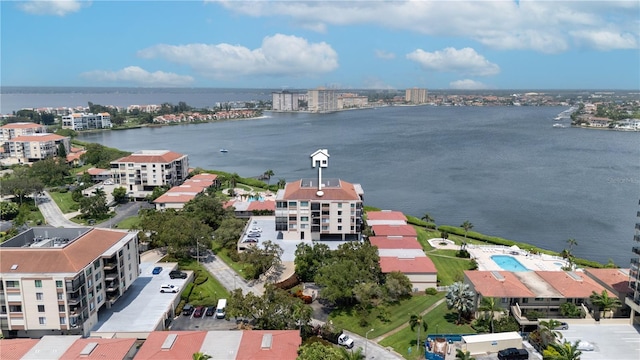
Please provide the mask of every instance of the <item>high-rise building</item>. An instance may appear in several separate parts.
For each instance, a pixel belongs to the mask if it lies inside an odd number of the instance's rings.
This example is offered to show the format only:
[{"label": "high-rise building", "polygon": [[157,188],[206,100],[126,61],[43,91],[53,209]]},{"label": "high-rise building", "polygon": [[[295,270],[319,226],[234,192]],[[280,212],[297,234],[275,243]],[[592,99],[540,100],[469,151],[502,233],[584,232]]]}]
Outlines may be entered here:
[{"label": "high-rise building", "polygon": [[272,109],[275,111],[299,111],[299,101],[304,99],[307,95],[298,93],[286,91],[280,92],[272,92]]},{"label": "high-rise building", "polygon": [[427,89],[419,88],[414,88],[408,89],[405,90],[405,100],[407,103],[414,104],[422,104],[427,103]]},{"label": "high-rise building", "polygon": [[88,336],[90,329],[98,323],[98,311],[102,306],[109,307],[120,298],[138,277],[139,269],[138,240],[136,233],[118,230],[91,228],[60,228],[39,227],[28,230],[0,244],[0,329],[4,337],[29,337],[38,338],[44,335],[79,335]]},{"label": "high-rise building", "polygon": [[308,91],[308,109],[310,112],[321,113],[334,112],[338,110],[338,96],[336,91],[322,88],[311,90]]},{"label": "high-rise building", "polygon": [[629,288],[625,302],[631,309],[631,318],[632,324],[640,324],[640,211],[637,212],[638,221],[635,225],[635,231],[634,240],[636,241],[637,245],[632,248],[632,252],[636,255],[631,260],[629,274]]}]

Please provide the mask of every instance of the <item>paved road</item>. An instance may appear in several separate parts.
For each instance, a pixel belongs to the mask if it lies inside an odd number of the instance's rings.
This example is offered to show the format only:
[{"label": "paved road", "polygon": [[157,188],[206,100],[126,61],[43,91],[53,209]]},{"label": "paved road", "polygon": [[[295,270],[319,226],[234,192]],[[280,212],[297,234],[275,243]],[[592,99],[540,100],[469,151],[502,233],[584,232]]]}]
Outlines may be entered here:
[{"label": "paved road", "polygon": [[153,204],[149,204],[148,202],[144,201],[138,202],[130,202],[123,204],[116,205],[116,215],[112,218],[104,222],[95,225],[95,227],[104,228],[110,228],[115,227],[118,223],[127,218],[137,215],[140,209],[153,208]]},{"label": "paved road", "polygon": [[77,224],[67,219],[66,218],[48,192],[44,191],[42,195],[37,197],[36,200],[40,211],[43,215],[45,219],[47,225],[58,227],[83,227],[83,225]]}]

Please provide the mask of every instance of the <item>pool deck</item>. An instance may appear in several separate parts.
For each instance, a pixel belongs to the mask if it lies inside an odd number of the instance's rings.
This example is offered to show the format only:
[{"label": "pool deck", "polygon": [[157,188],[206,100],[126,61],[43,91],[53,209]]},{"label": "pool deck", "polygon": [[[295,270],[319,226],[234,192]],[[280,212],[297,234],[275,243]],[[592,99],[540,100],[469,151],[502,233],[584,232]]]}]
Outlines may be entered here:
[{"label": "pool deck", "polygon": [[[470,254],[478,263],[478,270],[491,271],[506,271],[491,259],[491,256],[498,255],[509,255],[516,259],[525,267],[529,270],[536,271],[562,271],[562,266],[566,266],[566,260],[560,257],[543,254],[531,254],[529,251],[521,249],[515,246],[511,247],[496,245],[468,245],[467,249]],[[434,248],[459,250],[460,246],[456,245],[450,240],[437,238],[428,240]],[[441,245],[444,241],[448,245]]]}]

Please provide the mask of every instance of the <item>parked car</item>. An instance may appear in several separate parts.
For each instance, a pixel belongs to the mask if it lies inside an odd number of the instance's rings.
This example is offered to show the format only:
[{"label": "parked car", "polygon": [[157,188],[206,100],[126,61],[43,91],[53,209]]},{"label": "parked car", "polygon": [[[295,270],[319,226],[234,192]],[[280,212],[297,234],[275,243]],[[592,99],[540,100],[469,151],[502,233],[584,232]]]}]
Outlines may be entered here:
[{"label": "parked car", "polygon": [[204,314],[205,309],[204,306],[199,306],[197,307],[196,307],[194,312],[193,315],[195,317],[202,317]]},{"label": "parked car", "polygon": [[247,237],[252,238],[256,238],[261,236],[261,234],[259,233],[249,233],[248,232]]},{"label": "parked car", "polygon": [[250,232],[256,232],[261,233],[262,231],[262,229],[258,227],[252,227],[250,230]]},{"label": "parked car", "polygon": [[208,316],[214,316],[216,308],[215,306],[210,306],[206,308],[205,315]]},{"label": "parked car", "polygon": [[156,275],[161,273],[163,269],[162,267],[154,267],[154,268],[152,272],[153,275]]},{"label": "parked car", "polygon": [[354,344],[354,341],[347,335],[343,333],[344,334],[339,335],[337,340],[338,344],[344,346],[349,349],[353,348]]},{"label": "parked car", "polygon": [[529,358],[529,354],[527,350],[526,349],[508,348],[507,349],[501,350],[498,353],[498,359],[501,360],[528,360]]},{"label": "parked car", "polygon": [[559,326],[555,327],[554,330],[568,330],[569,328],[569,327],[568,323],[564,322],[561,322]]},{"label": "parked car", "polygon": [[257,243],[258,241],[258,239],[256,238],[248,238],[243,240],[243,243]]},{"label": "parked car", "polygon": [[183,308],[183,312],[182,312],[184,316],[190,316],[194,311],[194,307],[192,305],[188,304],[186,304]]},{"label": "parked car", "polygon": [[175,278],[186,279],[187,277],[187,273],[181,271],[175,270],[174,270],[170,272],[169,275],[171,279],[177,279]]},{"label": "parked car", "polygon": [[163,284],[162,286],[161,284],[160,291],[162,293],[178,293],[179,291],[179,287],[174,285],[167,284]]}]

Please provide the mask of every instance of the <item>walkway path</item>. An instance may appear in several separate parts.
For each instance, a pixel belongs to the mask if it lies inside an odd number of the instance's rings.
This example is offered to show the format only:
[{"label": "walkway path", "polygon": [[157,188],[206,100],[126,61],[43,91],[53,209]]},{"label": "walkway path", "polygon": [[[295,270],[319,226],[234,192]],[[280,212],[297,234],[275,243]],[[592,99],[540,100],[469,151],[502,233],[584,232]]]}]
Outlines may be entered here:
[{"label": "walkway path", "polygon": [[55,202],[47,191],[43,191],[44,196],[38,196],[36,199],[37,204],[40,211],[44,217],[47,224],[51,226],[58,227],[70,227],[74,228],[79,227],[83,227],[83,225],[77,224],[68,220]]},{"label": "walkway path", "polygon": [[[406,323],[376,338],[372,339],[372,341],[379,342],[383,340],[383,339],[392,335],[408,327],[409,327],[409,323]],[[420,313],[420,317],[425,315],[434,309],[445,301],[445,299],[444,298],[439,300],[428,308]]]}]

